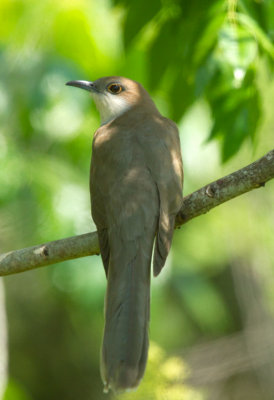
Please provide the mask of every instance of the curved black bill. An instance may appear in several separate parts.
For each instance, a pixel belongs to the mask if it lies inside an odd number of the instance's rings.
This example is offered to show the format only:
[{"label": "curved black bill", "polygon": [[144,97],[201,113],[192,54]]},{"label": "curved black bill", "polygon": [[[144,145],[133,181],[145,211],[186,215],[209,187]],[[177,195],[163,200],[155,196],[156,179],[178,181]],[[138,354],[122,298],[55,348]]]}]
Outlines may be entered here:
[{"label": "curved black bill", "polygon": [[75,81],[70,81],[66,83],[66,85],[71,86],[72,86],[84,89],[84,90],[91,91],[95,89],[93,82],[81,80],[73,80]]}]

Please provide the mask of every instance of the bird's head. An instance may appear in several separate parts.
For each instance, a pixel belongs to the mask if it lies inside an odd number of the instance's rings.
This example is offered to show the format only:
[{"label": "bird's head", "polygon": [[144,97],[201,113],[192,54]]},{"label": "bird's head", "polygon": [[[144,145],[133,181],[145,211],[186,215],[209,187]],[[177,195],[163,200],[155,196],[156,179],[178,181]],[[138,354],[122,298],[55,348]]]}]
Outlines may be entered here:
[{"label": "bird's head", "polygon": [[122,77],[113,76],[109,77],[103,77],[93,82],[80,80],[66,82],[66,85],[78,87],[89,91],[93,99],[100,114],[101,124],[105,124],[116,118],[133,107],[142,104],[145,106],[149,104],[155,108],[154,104],[146,90],[138,82]]}]

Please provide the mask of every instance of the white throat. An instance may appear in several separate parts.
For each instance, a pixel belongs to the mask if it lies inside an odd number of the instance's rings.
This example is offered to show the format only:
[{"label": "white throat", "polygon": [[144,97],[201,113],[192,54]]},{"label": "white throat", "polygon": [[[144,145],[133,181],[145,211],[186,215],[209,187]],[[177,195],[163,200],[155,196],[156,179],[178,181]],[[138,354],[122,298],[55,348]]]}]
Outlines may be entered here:
[{"label": "white throat", "polygon": [[100,114],[101,122],[101,126],[115,119],[122,114],[128,110],[131,106],[126,100],[118,95],[113,95],[109,93],[104,94],[92,93],[93,98],[97,108]]}]

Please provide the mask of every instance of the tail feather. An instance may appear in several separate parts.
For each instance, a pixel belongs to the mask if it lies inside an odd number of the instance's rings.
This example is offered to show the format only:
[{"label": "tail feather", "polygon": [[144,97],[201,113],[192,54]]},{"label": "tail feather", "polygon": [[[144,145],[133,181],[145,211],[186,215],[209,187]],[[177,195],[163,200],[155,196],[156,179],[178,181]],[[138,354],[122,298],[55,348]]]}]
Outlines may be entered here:
[{"label": "tail feather", "polygon": [[[153,237],[151,237],[149,249],[147,239],[143,237],[131,242],[131,245],[125,247],[123,252],[116,256],[110,256],[108,272],[108,282],[105,303],[105,325],[101,359],[101,372],[106,392],[110,388],[116,392],[136,387],[139,383],[144,373],[147,360],[149,340],[148,336],[149,320],[150,296],[150,266],[153,241]],[[144,251],[144,248],[150,251]]]}]

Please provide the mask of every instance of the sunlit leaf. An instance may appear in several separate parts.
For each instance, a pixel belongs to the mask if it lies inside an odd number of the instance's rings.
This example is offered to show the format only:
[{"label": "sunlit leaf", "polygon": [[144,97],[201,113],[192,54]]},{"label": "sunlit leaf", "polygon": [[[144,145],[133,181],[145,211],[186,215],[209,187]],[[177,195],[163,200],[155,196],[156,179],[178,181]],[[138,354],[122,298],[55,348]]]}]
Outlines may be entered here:
[{"label": "sunlit leaf", "polygon": [[9,380],[4,396],[2,400],[31,400],[32,398],[28,393],[26,389],[14,380]]},{"label": "sunlit leaf", "polygon": [[272,61],[274,61],[274,46],[270,39],[268,37],[258,24],[257,24],[255,20],[251,18],[246,14],[238,13],[237,16],[237,20],[250,31],[250,32],[256,39],[263,50],[271,57]]}]

